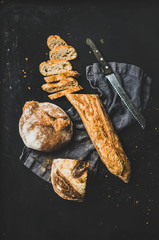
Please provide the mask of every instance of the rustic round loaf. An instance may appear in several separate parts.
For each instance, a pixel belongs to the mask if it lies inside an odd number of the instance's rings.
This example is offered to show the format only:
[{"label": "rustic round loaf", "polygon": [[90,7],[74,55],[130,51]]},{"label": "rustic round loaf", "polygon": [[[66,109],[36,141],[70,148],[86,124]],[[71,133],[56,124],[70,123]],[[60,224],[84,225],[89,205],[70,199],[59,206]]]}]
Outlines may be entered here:
[{"label": "rustic round loaf", "polygon": [[54,104],[48,103],[49,102],[40,103],[36,101],[29,101],[25,103],[23,109],[23,113],[20,119],[19,124],[19,132],[24,144],[28,147],[39,151],[48,152],[54,151],[58,150],[66,145],[70,141],[73,134],[73,125],[70,119],[66,113],[59,107]]}]

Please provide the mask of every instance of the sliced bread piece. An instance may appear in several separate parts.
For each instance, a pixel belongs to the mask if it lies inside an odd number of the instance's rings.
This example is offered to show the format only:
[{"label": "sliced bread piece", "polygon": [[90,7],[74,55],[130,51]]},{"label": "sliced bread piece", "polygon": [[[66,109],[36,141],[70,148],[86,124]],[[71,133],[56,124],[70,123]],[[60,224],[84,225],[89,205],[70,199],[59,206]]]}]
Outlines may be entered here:
[{"label": "sliced bread piece", "polygon": [[78,77],[81,75],[76,71],[68,71],[61,74],[58,74],[46,77],[44,77],[44,79],[47,83],[60,81],[61,80],[64,78],[73,77]]},{"label": "sliced bread piece", "polygon": [[48,37],[47,42],[47,46],[51,49],[52,49],[57,46],[63,46],[68,44],[59,36],[57,35],[52,35]]},{"label": "sliced bread piece", "polygon": [[50,60],[56,59],[61,60],[72,60],[76,58],[77,57],[77,53],[75,49],[71,46],[56,46],[58,47],[54,47],[53,50],[52,49],[49,53],[49,56]]},{"label": "sliced bread piece", "polygon": [[43,62],[39,65],[39,70],[42,75],[47,76],[61,73],[65,73],[64,72],[72,70],[72,66],[70,62],[66,61],[54,60],[51,61]]},{"label": "sliced bread piece", "polygon": [[75,92],[79,91],[83,89],[84,88],[79,85],[76,86],[72,87],[66,90],[62,91],[52,94],[51,94],[47,96],[52,100],[59,98],[66,95],[66,94]]},{"label": "sliced bread piece", "polygon": [[43,90],[49,93],[52,93],[68,89],[69,88],[75,86],[79,85],[78,84],[77,80],[74,80],[76,79],[69,77],[71,78],[64,78],[57,83],[48,83],[44,84],[41,86]]}]

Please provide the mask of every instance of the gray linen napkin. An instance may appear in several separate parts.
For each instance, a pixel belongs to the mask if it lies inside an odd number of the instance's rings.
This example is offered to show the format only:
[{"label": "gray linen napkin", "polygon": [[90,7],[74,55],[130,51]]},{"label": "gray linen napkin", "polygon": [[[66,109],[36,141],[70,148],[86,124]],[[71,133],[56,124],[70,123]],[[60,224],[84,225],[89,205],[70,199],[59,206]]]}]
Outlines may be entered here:
[{"label": "gray linen napkin", "polygon": [[[101,99],[103,99],[103,103],[108,114],[116,130],[119,131],[132,124],[137,121],[129,111],[116,92],[111,85],[107,78],[105,77],[103,69],[99,63],[95,63],[92,65],[86,67],[86,76],[92,88],[98,89]],[[145,110],[150,94],[150,88],[152,79],[144,73],[142,69],[136,66],[130,64],[113,62],[109,62],[109,64],[124,89],[136,107],[142,112]]]}]

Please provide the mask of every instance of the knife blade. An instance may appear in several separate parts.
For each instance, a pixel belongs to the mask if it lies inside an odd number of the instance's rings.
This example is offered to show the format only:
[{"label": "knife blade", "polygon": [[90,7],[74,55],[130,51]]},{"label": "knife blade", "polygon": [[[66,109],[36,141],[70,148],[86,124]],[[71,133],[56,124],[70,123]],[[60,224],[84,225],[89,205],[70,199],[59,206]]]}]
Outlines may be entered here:
[{"label": "knife blade", "polygon": [[104,68],[104,72],[106,77],[109,81],[117,93],[120,97],[121,99],[127,107],[130,112],[131,112],[134,117],[138,122],[142,128],[143,129],[145,128],[146,122],[145,118],[143,116],[140,111],[136,108],[127,94],[120,84],[117,78],[108,64],[104,59],[103,57],[97,48],[95,44],[92,39],[88,38],[86,38],[86,43],[91,49],[96,57],[98,61],[102,66]]}]

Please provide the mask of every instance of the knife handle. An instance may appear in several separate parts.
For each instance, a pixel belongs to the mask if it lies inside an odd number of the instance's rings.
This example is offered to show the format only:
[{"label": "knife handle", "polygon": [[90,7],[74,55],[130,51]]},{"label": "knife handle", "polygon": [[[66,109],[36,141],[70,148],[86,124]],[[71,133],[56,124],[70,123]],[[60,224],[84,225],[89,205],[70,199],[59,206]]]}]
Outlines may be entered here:
[{"label": "knife handle", "polygon": [[107,75],[113,73],[107,62],[106,62],[99,51],[94,43],[90,38],[86,38],[86,43],[91,49],[96,57],[98,61],[102,66],[104,70],[105,75]]}]

